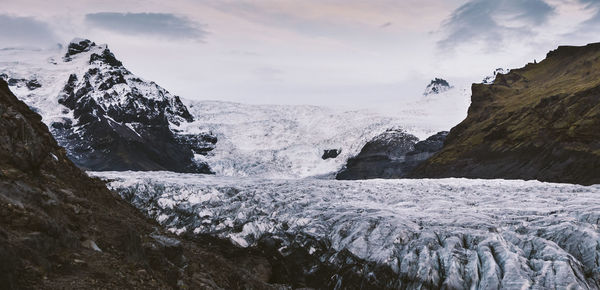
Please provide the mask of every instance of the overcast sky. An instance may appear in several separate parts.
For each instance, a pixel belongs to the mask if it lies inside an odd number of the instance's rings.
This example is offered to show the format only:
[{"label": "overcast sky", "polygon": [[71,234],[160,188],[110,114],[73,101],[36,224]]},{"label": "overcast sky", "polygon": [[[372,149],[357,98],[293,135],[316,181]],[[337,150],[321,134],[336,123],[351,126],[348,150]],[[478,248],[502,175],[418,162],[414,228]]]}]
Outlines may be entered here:
[{"label": "overcast sky", "polygon": [[105,43],[128,68],[143,78],[155,81],[172,92],[187,98],[228,100],[250,103],[318,104],[357,107],[383,107],[421,94],[429,81],[435,77],[442,77],[455,84],[477,82],[498,67],[511,68],[520,67],[531,61],[543,59],[547,51],[564,44],[577,45],[600,41],[600,0],[296,0],[247,0],[233,1],[211,0],[106,0],[102,1],[0,0],[0,47],[29,46],[46,46],[57,42],[64,43],[75,37],[89,38],[97,43]]}]

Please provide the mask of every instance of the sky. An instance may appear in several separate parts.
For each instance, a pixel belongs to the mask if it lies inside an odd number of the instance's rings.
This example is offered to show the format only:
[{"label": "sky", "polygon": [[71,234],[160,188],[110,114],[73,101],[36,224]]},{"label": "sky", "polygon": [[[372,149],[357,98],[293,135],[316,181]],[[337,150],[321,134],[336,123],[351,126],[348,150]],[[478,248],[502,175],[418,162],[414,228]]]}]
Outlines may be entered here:
[{"label": "sky", "polygon": [[159,0],[58,1],[54,0],[0,0],[0,47],[47,47],[60,43],[66,44],[75,37],[87,38],[97,43],[106,43],[127,68],[143,78],[154,81],[177,95],[192,99],[205,99],[267,104],[307,104],[361,108],[381,108],[398,105],[407,100],[420,97],[430,80],[440,76],[456,86],[479,82],[496,68],[516,68],[545,57],[546,53],[560,45],[581,45],[600,41],[600,0],[308,0]]}]

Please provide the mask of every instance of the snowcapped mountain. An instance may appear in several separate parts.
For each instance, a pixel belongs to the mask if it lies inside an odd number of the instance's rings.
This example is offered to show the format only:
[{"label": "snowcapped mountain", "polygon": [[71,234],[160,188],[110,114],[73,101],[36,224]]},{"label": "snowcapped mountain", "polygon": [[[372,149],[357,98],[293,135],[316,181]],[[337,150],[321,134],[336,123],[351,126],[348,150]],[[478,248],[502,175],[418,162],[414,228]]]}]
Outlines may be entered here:
[{"label": "snowcapped mountain", "polygon": [[428,96],[434,94],[439,94],[447,91],[453,88],[446,80],[439,78],[434,78],[427,86],[423,95]]},{"label": "snowcapped mountain", "polygon": [[173,128],[194,120],[181,100],[153,82],[141,79],[127,70],[106,45],[98,45],[90,40],[75,39],[64,49],[60,46],[54,49],[44,50],[7,49],[0,51],[0,76],[6,79],[14,93],[42,116],[61,146],[66,147],[69,157],[80,167],[96,170],[167,170],[181,172],[210,173],[207,165],[193,161],[194,153],[205,154],[213,148],[216,139],[208,133],[197,134],[193,136],[182,134]]}]

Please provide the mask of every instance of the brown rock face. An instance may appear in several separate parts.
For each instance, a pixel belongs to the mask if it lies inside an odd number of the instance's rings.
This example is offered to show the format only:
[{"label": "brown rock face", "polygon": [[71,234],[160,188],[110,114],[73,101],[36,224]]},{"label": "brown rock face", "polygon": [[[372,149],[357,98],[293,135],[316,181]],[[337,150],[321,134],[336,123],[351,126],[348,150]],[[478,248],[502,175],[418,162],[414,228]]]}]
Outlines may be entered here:
[{"label": "brown rock face", "polygon": [[254,255],[217,240],[205,241],[176,238],[162,231],[157,224],[143,217],[132,207],[115,194],[109,191],[101,181],[89,177],[72,163],[66,156],[65,150],[58,146],[39,116],[18,100],[8,89],[7,83],[0,79],[0,289],[157,289],[174,288],[207,289],[219,288],[232,289],[257,289],[272,288],[264,282],[269,279],[269,263],[259,265],[265,269],[260,275],[260,280],[227,257],[231,256],[240,259],[252,260]]},{"label": "brown rock face", "polygon": [[458,177],[481,178],[532,179],[544,181],[589,184],[600,184],[600,42],[582,47],[561,47],[549,53],[544,61],[537,64],[530,64],[504,75],[499,75],[491,85],[477,84],[472,85],[472,102],[466,119],[451,130],[441,151],[411,173],[412,177]]}]

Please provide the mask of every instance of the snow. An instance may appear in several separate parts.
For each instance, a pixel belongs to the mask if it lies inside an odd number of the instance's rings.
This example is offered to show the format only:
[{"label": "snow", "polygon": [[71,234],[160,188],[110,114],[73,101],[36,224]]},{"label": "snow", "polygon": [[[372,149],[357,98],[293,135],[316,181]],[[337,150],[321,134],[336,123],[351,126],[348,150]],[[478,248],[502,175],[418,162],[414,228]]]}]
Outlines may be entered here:
[{"label": "snow", "polygon": [[64,48],[57,46],[55,48],[47,49],[13,49],[0,51],[0,74],[6,74],[12,78],[27,79],[36,79],[42,86],[32,91],[25,87],[11,87],[12,92],[42,115],[44,122],[48,125],[55,121],[59,121],[65,118],[72,119],[72,113],[65,107],[58,104],[58,97],[71,73],[79,71],[82,66],[82,59],[77,60],[69,63],[64,63],[61,58],[61,54],[65,52]]},{"label": "snow", "polygon": [[[243,247],[254,246],[261,237],[269,236],[284,240],[283,250],[308,237],[329,242],[330,249],[320,249],[307,241],[303,245],[315,255],[331,250],[338,254],[345,249],[360,259],[388,266],[400,277],[406,277],[432,285],[446,285],[451,288],[528,288],[600,288],[600,185],[590,186],[545,183],[534,181],[446,179],[342,181],[311,179],[296,179],[292,180],[209,176],[158,172],[98,172],[90,174],[113,180],[109,185],[143,211],[177,233],[189,232],[210,234],[230,240]],[[175,218],[178,213],[189,213],[192,218],[182,220]]]}]

